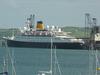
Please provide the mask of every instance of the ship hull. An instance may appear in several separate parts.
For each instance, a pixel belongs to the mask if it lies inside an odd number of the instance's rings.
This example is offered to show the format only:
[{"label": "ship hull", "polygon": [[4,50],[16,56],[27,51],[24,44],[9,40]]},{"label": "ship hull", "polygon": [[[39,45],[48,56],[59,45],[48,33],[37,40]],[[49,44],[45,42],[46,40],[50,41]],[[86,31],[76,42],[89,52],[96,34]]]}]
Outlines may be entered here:
[{"label": "ship hull", "polygon": [[[30,42],[18,41],[14,40],[6,39],[7,45],[9,47],[16,47],[29,48],[51,48],[51,42]],[[84,49],[84,45],[82,43],[76,42],[52,42],[52,46],[57,48],[58,49]]]}]

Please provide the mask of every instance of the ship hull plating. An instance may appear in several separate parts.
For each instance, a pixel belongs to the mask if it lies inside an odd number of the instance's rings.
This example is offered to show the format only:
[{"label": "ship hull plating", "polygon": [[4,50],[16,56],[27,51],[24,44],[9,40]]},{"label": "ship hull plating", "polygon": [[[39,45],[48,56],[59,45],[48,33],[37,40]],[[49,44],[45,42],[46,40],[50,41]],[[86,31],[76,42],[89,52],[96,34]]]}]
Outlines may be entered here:
[{"label": "ship hull plating", "polygon": [[[10,47],[16,47],[29,48],[51,48],[51,42],[30,42],[18,41],[6,39],[7,43],[7,46]],[[55,48],[56,47],[58,49],[84,49],[84,47],[82,43],[76,42],[52,42],[52,46]]]}]

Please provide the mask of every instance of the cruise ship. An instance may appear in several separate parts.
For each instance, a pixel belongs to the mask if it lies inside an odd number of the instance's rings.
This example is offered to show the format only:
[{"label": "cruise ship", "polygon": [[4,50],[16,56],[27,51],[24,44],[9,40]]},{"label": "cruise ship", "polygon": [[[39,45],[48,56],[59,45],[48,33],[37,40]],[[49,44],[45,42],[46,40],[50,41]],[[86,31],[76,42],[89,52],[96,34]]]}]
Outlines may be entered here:
[{"label": "cruise ship", "polygon": [[37,21],[37,22],[36,26],[33,22],[34,22],[34,15],[30,15],[29,19],[28,17],[27,19],[26,26],[22,29],[20,29],[20,33],[16,35],[12,35],[11,37],[3,37],[3,38],[6,42],[8,47],[15,47],[30,48],[51,48],[51,43],[52,41],[52,46],[55,47],[57,48],[55,49],[84,49],[84,41],[82,39],[78,39],[69,35],[67,32],[62,31],[62,29],[57,26],[50,26],[52,27],[48,26],[45,26],[43,22],[41,21]]}]

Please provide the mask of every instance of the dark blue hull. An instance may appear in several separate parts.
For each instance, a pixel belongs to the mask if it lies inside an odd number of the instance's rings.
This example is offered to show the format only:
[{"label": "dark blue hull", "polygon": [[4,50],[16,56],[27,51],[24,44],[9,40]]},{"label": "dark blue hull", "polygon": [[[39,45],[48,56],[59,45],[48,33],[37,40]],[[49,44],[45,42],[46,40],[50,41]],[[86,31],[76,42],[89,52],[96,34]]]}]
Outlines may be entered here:
[{"label": "dark blue hull", "polygon": [[[17,47],[30,48],[51,48],[51,43],[49,42],[30,42],[18,41],[6,39],[8,47]],[[77,42],[54,42],[52,43],[54,48],[55,47],[58,49],[84,49],[84,44]]]}]

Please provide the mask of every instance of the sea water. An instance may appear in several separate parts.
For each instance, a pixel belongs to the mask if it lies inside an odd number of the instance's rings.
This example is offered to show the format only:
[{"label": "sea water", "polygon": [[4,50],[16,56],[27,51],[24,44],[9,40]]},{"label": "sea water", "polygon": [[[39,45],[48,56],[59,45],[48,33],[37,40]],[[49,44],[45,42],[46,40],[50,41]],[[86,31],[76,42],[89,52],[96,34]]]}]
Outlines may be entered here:
[{"label": "sea water", "polygon": [[[51,60],[51,49],[44,49],[28,48],[0,48],[0,72],[4,71],[3,70],[3,65],[4,57],[6,56],[7,52],[9,53],[8,56],[8,70],[10,74],[8,75],[13,75],[11,74],[14,68],[15,68],[16,74],[17,75],[37,75],[39,71],[48,71],[50,70]],[[60,69],[62,75],[89,75],[90,70],[89,66],[90,64],[89,55],[89,51],[87,50],[77,50],[61,49],[57,49],[56,52],[57,59]],[[51,62],[54,64],[56,62],[53,62],[55,61],[54,58],[53,59],[54,61]],[[53,54],[52,58],[53,57],[55,57],[53,52],[52,56]],[[93,62],[93,64],[95,64],[94,60],[92,60]],[[14,64],[13,65],[13,68],[12,65],[10,63]],[[57,73],[57,75],[61,75],[58,73]],[[57,71],[55,72],[58,72],[57,68],[56,69]],[[53,51],[54,53],[54,48]],[[10,57],[9,55],[10,53]]]}]

